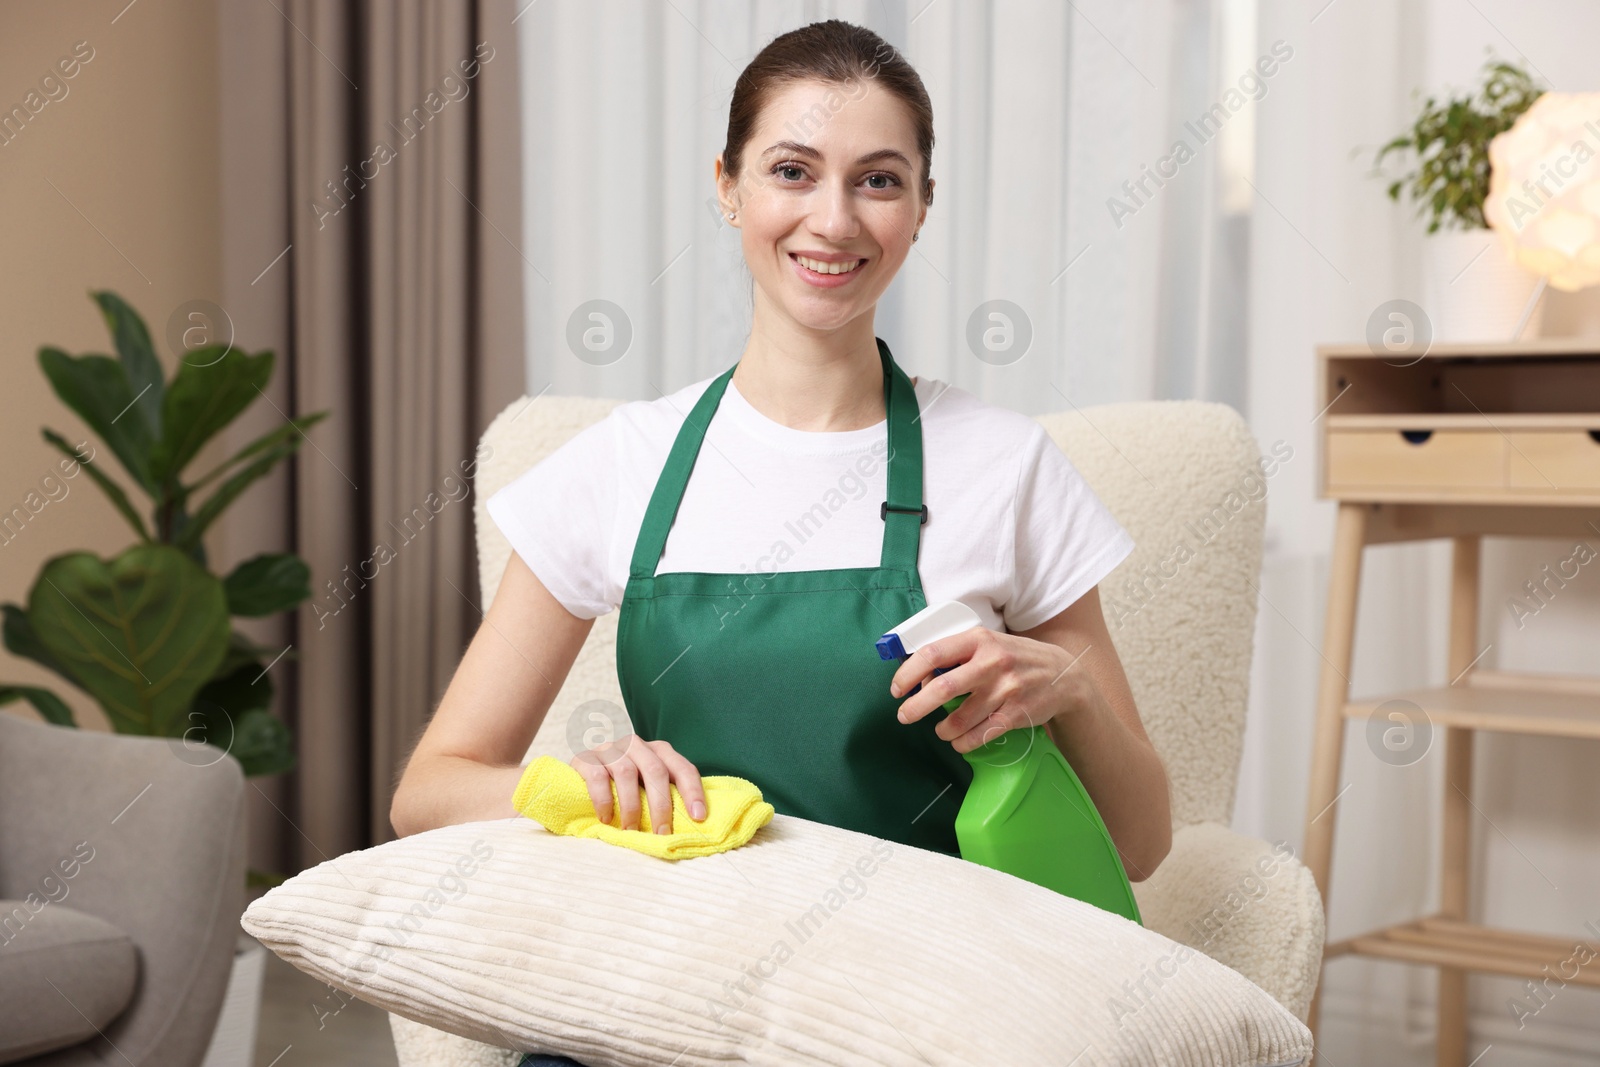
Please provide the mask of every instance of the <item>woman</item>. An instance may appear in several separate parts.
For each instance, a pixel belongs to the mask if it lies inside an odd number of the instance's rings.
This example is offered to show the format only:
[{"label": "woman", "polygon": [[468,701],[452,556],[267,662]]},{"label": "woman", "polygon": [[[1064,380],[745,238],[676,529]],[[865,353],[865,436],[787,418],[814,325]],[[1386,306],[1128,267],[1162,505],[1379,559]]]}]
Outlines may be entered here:
[{"label": "woman", "polygon": [[[573,755],[601,819],[609,821],[615,780],[622,827],[639,827],[641,784],[656,828],[674,831],[669,787],[676,784],[695,820],[705,817],[701,773],[750,778],[778,811],[958,855],[953,825],[972,772],[961,754],[1012,729],[1045,723],[1098,806],[1132,880],[1147,878],[1171,846],[1166,772],[1146,735],[1101,612],[1096,586],[1134,546],[1037,421],[931,379],[908,380],[873,330],[874,306],[910,252],[931,204],[932,107],[918,74],[879,36],[835,19],[778,36],[744,70],[734,88],[726,144],[715,169],[719,201],[741,241],[755,284],[751,337],[734,368],[655,401],[622,404],[488,500],[487,508],[514,548],[494,602],[404,772],[390,814],[398,834],[516,814],[510,803],[525,752],[598,614],[619,607],[617,669],[634,733]],[[877,660],[872,643],[928,602],[961,598],[985,624],[919,650],[896,668]],[[960,692],[972,694],[953,714],[930,714]],[[527,1065],[575,1062],[529,1054]]]}]

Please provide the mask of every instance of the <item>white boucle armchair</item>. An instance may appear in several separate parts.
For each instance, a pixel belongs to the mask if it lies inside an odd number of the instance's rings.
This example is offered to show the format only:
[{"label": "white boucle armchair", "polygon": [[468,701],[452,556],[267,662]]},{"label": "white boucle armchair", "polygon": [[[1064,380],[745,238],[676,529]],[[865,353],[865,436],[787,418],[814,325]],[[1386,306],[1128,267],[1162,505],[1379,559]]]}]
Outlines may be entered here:
[{"label": "white boucle armchair", "polygon": [[[1103,609],[1147,730],[1166,764],[1172,787],[1173,847],[1158,870],[1133,886],[1146,927],[1203,952],[1248,977],[1303,1021],[1317,981],[1325,931],[1322,904],[1312,876],[1287,846],[1245,837],[1229,830],[1242,745],[1266,506],[1262,456],[1243,418],[1227,405],[1196,401],[1161,401],[1105,405],[1037,418],[1136,542],[1134,552],[1099,586]],[[486,607],[496,590],[511,549],[484,509],[487,497],[620,402],[613,399],[543,396],[511,403],[485,431],[477,472],[475,508],[478,563]],[[599,617],[527,754],[566,754],[568,717],[582,703],[602,698],[623,707],[615,669],[616,611]],[[390,1014],[400,1067],[510,1067],[519,1056]],[[559,521],[559,502],[552,502],[552,521]]]}]

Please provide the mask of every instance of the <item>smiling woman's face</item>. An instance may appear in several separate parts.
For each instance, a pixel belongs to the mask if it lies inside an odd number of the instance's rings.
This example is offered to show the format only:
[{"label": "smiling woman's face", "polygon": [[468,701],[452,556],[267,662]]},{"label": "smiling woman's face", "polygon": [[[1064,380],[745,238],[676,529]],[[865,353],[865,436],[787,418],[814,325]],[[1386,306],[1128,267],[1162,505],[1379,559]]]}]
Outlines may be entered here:
[{"label": "smiling woman's face", "polygon": [[725,175],[719,156],[717,174],[725,211],[736,210],[746,261],[764,299],[804,328],[832,330],[871,310],[902,264],[927,210],[918,190],[921,163],[910,113],[898,98],[869,81],[848,86],[805,80],[785,86],[767,102],[755,131],[743,149],[743,172],[736,183]]}]

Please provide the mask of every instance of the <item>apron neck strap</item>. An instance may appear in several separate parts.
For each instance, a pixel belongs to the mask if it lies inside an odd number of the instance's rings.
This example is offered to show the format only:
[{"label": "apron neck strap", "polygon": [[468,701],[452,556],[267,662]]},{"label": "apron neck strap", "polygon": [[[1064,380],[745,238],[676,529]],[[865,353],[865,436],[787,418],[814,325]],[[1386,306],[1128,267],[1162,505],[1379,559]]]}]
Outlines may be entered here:
[{"label": "apron neck strap", "polygon": [[894,360],[886,343],[880,337],[877,342],[883,365],[888,433],[888,469],[886,481],[887,498],[880,507],[885,527],[880,565],[909,571],[916,575],[922,523],[926,522],[927,510],[924,502],[923,441],[919,407],[912,383]]},{"label": "apron neck strap", "polygon": [[[885,525],[880,565],[915,572],[924,514],[921,414],[911,382],[896,363],[882,338],[876,340],[882,363],[888,443],[887,499],[879,507]],[[630,565],[630,577],[653,578],[709,424],[737,366],[737,362],[707,386],[677,435],[647,507]]]}]

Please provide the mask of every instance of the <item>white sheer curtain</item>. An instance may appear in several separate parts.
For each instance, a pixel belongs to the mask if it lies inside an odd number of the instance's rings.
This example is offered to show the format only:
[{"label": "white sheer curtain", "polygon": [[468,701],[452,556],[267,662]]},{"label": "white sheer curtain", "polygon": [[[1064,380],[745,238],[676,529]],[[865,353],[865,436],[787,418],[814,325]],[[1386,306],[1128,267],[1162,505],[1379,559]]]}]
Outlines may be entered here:
[{"label": "white sheer curtain", "polygon": [[[931,170],[938,187],[922,237],[879,306],[876,327],[911,373],[931,374],[1030,415],[1114,400],[1200,396],[1245,407],[1246,219],[1234,188],[1248,168],[1249,102],[1210,143],[1200,144],[1183,126],[1217,103],[1222,86],[1252,60],[1253,0],[1117,3],[1106,0],[1007,2],[657,3],[540,0],[518,19],[525,55],[526,260],[530,391],[650,398],[726,368],[739,355],[750,326],[749,281],[736,235],[715,211],[712,162],[722,147],[733,80],[771,37],[809,22],[834,16],[868,26],[901,50],[921,75],[933,99],[937,141]],[[967,345],[968,321],[980,305],[996,299],[1018,305],[1033,336],[1025,356],[1003,367],[978,359]],[[1107,204],[1182,138],[1196,147],[1195,157],[1126,217],[1116,220]],[[575,355],[567,339],[575,310],[583,321],[632,331],[628,352],[605,365]],[[586,318],[596,300],[604,317]]]}]

